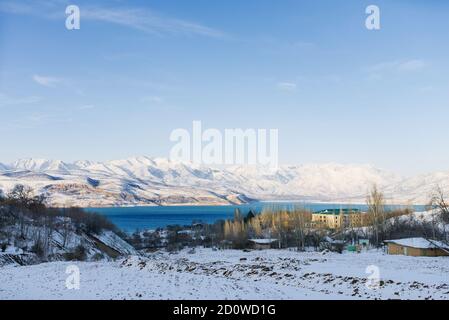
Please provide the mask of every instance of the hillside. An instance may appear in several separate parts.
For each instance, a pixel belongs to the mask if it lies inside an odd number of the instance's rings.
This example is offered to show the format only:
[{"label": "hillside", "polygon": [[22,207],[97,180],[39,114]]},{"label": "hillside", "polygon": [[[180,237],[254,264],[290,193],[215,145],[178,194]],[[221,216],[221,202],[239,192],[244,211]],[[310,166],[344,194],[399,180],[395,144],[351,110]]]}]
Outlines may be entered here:
[{"label": "hillside", "polygon": [[62,210],[50,209],[35,203],[18,202],[11,204],[9,200],[1,200],[0,205],[0,266],[9,264],[18,265],[25,265],[51,261],[68,261],[72,260],[83,261],[94,261],[103,260],[108,261],[123,256],[138,254],[136,250],[121,237],[121,232],[104,217],[88,213],[76,208]]}]

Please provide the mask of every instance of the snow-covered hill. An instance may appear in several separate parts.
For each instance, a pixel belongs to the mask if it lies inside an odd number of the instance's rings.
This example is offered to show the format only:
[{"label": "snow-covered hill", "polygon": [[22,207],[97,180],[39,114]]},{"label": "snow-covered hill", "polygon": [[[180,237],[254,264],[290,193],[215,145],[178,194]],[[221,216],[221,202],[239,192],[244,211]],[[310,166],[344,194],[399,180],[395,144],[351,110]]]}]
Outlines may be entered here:
[{"label": "snow-covered hill", "polygon": [[[412,257],[386,254],[380,251],[372,250],[357,254],[346,252],[342,254],[335,253],[301,252],[286,250],[272,250],[244,252],[240,250],[217,250],[197,248],[193,254],[190,248],[173,255],[162,251],[143,257],[129,257],[118,261],[76,262],[82,276],[80,290],[69,290],[64,286],[67,276],[64,270],[74,262],[54,262],[22,267],[6,266],[0,270],[0,299],[55,299],[60,300],[95,299],[113,300],[146,299],[167,299],[256,300],[263,299],[286,300],[300,299],[371,300],[380,299],[445,300],[449,299],[447,276],[449,269],[449,259],[441,257]],[[368,267],[374,264],[381,270],[379,282],[375,281]]]},{"label": "snow-covered hill", "polygon": [[53,206],[83,206],[151,205],[206,204],[229,204],[246,202],[252,199],[265,200],[302,200],[356,202],[363,202],[370,187],[375,183],[383,190],[392,202],[401,202],[426,203],[431,192],[437,184],[449,191],[449,171],[407,178],[367,165],[319,164],[284,166],[274,169],[257,166],[239,166],[222,168],[210,167],[189,163],[173,162],[162,158],[136,157],[127,159],[104,162],[78,161],[73,163],[52,160],[34,159],[19,160],[10,165],[0,165],[0,189],[6,192],[18,183],[33,187],[39,193],[44,193]]}]

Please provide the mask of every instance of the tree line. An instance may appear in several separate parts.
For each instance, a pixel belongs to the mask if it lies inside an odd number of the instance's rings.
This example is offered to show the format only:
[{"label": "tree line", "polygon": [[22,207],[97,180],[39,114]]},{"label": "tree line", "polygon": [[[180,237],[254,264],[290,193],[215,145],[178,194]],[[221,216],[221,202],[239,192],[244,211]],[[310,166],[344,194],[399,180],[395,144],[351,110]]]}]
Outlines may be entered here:
[{"label": "tree line", "polygon": [[[86,212],[82,209],[76,207],[59,209],[60,208],[51,208],[46,206],[46,199],[44,195],[35,195],[32,188],[22,185],[16,185],[12,190],[7,193],[0,192],[0,250],[4,250],[9,245],[14,245],[28,251],[33,253],[42,258],[48,257],[51,251],[53,238],[57,233],[62,239],[62,248],[69,244],[71,234],[75,233],[78,234],[84,233],[93,235],[101,233],[104,230],[109,230],[123,236],[123,233],[112,223],[105,217],[99,214]],[[81,244],[65,257],[69,260],[81,258],[85,257],[85,249]]]}]

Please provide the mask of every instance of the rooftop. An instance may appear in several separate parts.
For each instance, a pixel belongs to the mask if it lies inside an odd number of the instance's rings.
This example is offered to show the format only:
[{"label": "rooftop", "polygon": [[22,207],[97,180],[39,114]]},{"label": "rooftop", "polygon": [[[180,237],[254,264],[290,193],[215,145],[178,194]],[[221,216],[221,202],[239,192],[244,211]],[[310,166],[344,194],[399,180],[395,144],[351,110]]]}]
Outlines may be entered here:
[{"label": "rooftop", "polygon": [[270,239],[250,239],[248,240],[257,244],[269,244],[274,242],[278,240],[277,239],[273,239],[274,238]]},{"label": "rooftop", "polygon": [[315,214],[324,214],[335,215],[339,215],[341,211],[343,214],[354,213],[360,213],[360,210],[358,209],[346,208],[344,209],[326,209],[312,213]]},{"label": "rooftop", "polygon": [[388,243],[392,243],[397,244],[403,246],[421,249],[433,249],[438,248],[449,249],[449,246],[439,241],[433,240],[428,240],[424,238],[416,237],[418,238],[410,238],[391,240],[387,240],[383,242]]}]

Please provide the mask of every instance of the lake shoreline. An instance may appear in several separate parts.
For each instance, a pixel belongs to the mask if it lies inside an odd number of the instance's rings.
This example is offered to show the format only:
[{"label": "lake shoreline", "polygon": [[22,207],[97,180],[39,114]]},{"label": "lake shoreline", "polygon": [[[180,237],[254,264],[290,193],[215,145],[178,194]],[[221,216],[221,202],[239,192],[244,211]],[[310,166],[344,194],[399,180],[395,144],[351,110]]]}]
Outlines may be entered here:
[{"label": "lake shoreline", "polygon": [[[129,232],[133,232],[137,230],[153,230],[166,227],[170,225],[178,225],[183,226],[190,225],[194,222],[212,224],[220,220],[225,220],[232,219],[234,215],[235,209],[239,209],[242,215],[246,215],[251,211],[256,214],[260,213],[266,208],[278,207],[289,209],[298,205],[297,203],[289,202],[253,202],[248,204],[238,205],[198,205],[194,206],[190,205],[168,206],[139,206],[82,208],[89,212],[102,214],[123,231]],[[366,204],[317,203],[303,202],[300,207],[312,211],[318,211],[328,209],[351,208],[366,211],[367,207]],[[394,209],[404,207],[400,205],[390,205],[386,207]],[[423,211],[423,206],[414,206],[414,211]]]}]

